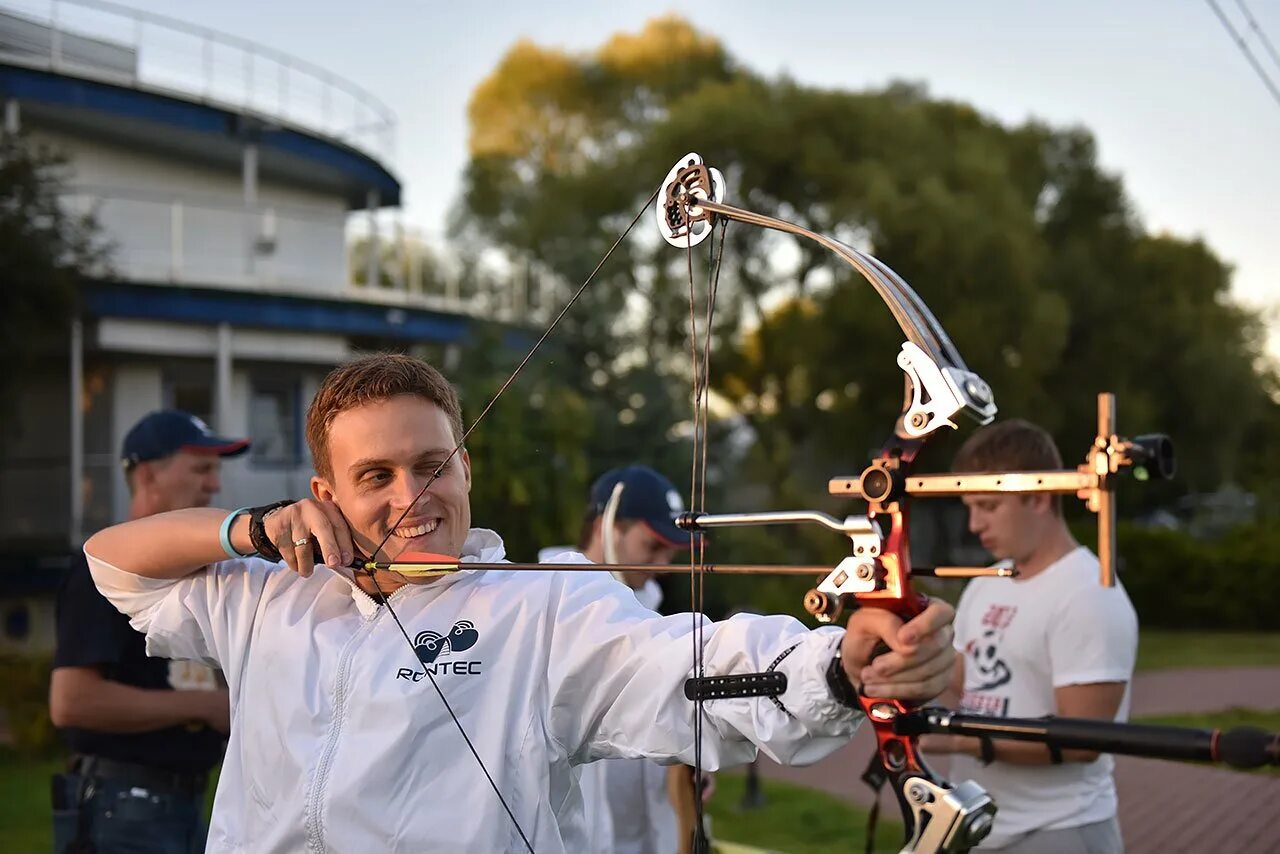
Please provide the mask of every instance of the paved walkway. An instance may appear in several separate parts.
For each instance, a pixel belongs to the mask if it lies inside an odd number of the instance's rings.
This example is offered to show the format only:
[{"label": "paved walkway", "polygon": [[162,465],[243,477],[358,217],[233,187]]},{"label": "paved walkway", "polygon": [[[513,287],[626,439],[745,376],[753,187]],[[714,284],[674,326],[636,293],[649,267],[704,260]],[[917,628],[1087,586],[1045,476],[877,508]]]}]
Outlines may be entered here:
[{"label": "paved walkway", "polygon": [[[1116,756],[1116,779],[1120,802],[1120,820],[1128,854],[1219,854],[1280,852],[1280,777],[1241,773],[1209,766]],[[1280,668],[1235,668],[1231,669],[1163,671],[1141,674],[1135,679],[1132,704],[1134,716],[1223,710],[1233,707],[1280,710]],[[870,727],[863,727],[850,745],[817,764],[804,768],[784,768],[762,759],[761,775],[818,788],[863,806],[870,805],[870,791],[859,778],[875,746]],[[883,792],[882,814],[897,818],[897,807],[890,793]],[[945,776],[945,762],[941,759],[931,763]]]}]

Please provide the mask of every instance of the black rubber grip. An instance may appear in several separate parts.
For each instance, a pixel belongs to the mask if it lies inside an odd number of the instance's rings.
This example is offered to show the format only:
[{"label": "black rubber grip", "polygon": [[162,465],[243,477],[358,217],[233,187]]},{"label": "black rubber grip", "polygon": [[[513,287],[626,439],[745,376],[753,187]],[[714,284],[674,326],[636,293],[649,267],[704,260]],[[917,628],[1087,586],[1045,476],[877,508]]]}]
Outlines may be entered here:
[{"label": "black rubber grip", "polygon": [[787,678],[785,673],[777,671],[762,672],[687,679],[684,684],[684,693],[687,699],[692,701],[750,697],[777,697],[785,692],[787,687]]}]

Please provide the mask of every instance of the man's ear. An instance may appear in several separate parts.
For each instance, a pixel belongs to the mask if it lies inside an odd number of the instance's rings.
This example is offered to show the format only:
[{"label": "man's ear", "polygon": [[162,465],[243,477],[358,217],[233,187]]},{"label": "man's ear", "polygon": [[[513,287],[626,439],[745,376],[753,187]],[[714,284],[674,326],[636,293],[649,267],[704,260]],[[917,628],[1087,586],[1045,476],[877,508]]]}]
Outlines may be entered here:
[{"label": "man's ear", "polygon": [[328,480],[318,475],[311,477],[310,483],[311,491],[314,498],[319,501],[336,501],[336,496],[335,491]]},{"label": "man's ear", "polygon": [[136,464],[131,472],[132,478],[133,491],[136,492],[154,485],[156,478],[155,461],[148,461]]},{"label": "man's ear", "polygon": [[1023,496],[1028,508],[1039,514],[1053,514],[1053,503],[1054,495],[1047,493],[1032,493]]},{"label": "man's ear", "polygon": [[462,449],[459,454],[463,466],[467,490],[469,492],[472,484],[471,469],[469,454],[465,449]]}]

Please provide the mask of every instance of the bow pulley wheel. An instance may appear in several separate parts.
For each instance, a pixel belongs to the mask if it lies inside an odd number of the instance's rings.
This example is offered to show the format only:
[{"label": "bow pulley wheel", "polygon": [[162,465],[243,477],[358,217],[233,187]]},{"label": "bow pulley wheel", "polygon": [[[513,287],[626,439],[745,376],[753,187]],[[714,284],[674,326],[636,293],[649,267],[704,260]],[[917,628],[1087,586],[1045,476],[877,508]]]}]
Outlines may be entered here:
[{"label": "bow pulley wheel", "polygon": [[699,244],[710,234],[715,222],[715,215],[699,206],[698,201],[722,202],[725,194],[725,183],[723,175],[719,170],[706,165],[700,155],[691,152],[679,160],[668,173],[661,188],[656,214],[660,232],[668,243],[676,247],[689,247]]}]

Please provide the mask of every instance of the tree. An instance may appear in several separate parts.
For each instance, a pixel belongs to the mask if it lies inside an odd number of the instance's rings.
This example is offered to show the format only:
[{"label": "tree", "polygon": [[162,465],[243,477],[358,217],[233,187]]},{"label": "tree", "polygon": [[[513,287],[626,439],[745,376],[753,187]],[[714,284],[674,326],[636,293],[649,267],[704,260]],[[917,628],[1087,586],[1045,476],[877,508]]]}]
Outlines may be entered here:
[{"label": "tree", "polygon": [[[1086,129],[1003,124],[964,104],[931,98],[922,87],[902,84],[867,92],[828,90],[754,75],[713,40],[678,19],[665,17],[582,56],[519,43],[472,98],[472,158],[456,225],[472,235],[483,233],[509,252],[536,256],[569,281],[581,281],[677,157],[693,147],[726,172],[730,199],[870,250],[910,282],[946,327],[971,366],[992,383],[1003,417],[1024,416],[1043,423],[1056,435],[1069,463],[1081,458],[1093,434],[1096,392],[1116,391],[1125,433],[1171,431],[1180,448],[1182,478],[1163,490],[1145,490],[1139,502],[1215,487],[1229,479],[1256,484],[1280,432],[1275,368],[1263,358],[1260,317],[1230,301],[1228,268],[1200,241],[1147,233],[1133,212],[1120,179],[1099,168],[1094,140]],[[745,461],[721,472],[726,500],[749,495],[753,506],[821,506],[832,466],[857,473],[900,409],[901,373],[894,360],[902,335],[869,285],[814,245],[730,225],[717,318],[713,388],[754,442]],[[626,242],[563,329],[571,366],[565,380],[583,395],[602,426],[639,376],[687,385],[687,259],[654,239],[647,233]],[[636,447],[658,455],[663,416],[673,426],[688,413],[686,385]],[[924,466],[945,467],[955,441],[932,447]],[[779,533],[770,541],[813,553],[798,533]]]},{"label": "tree", "polygon": [[0,394],[9,399],[16,379],[24,370],[49,353],[49,341],[63,341],[77,305],[78,282],[89,271],[102,272],[107,250],[98,240],[96,223],[91,215],[75,215],[63,207],[60,197],[64,190],[64,160],[43,146],[36,146],[19,134],[0,133],[0,340],[5,341],[6,357],[5,370],[0,373]]}]

